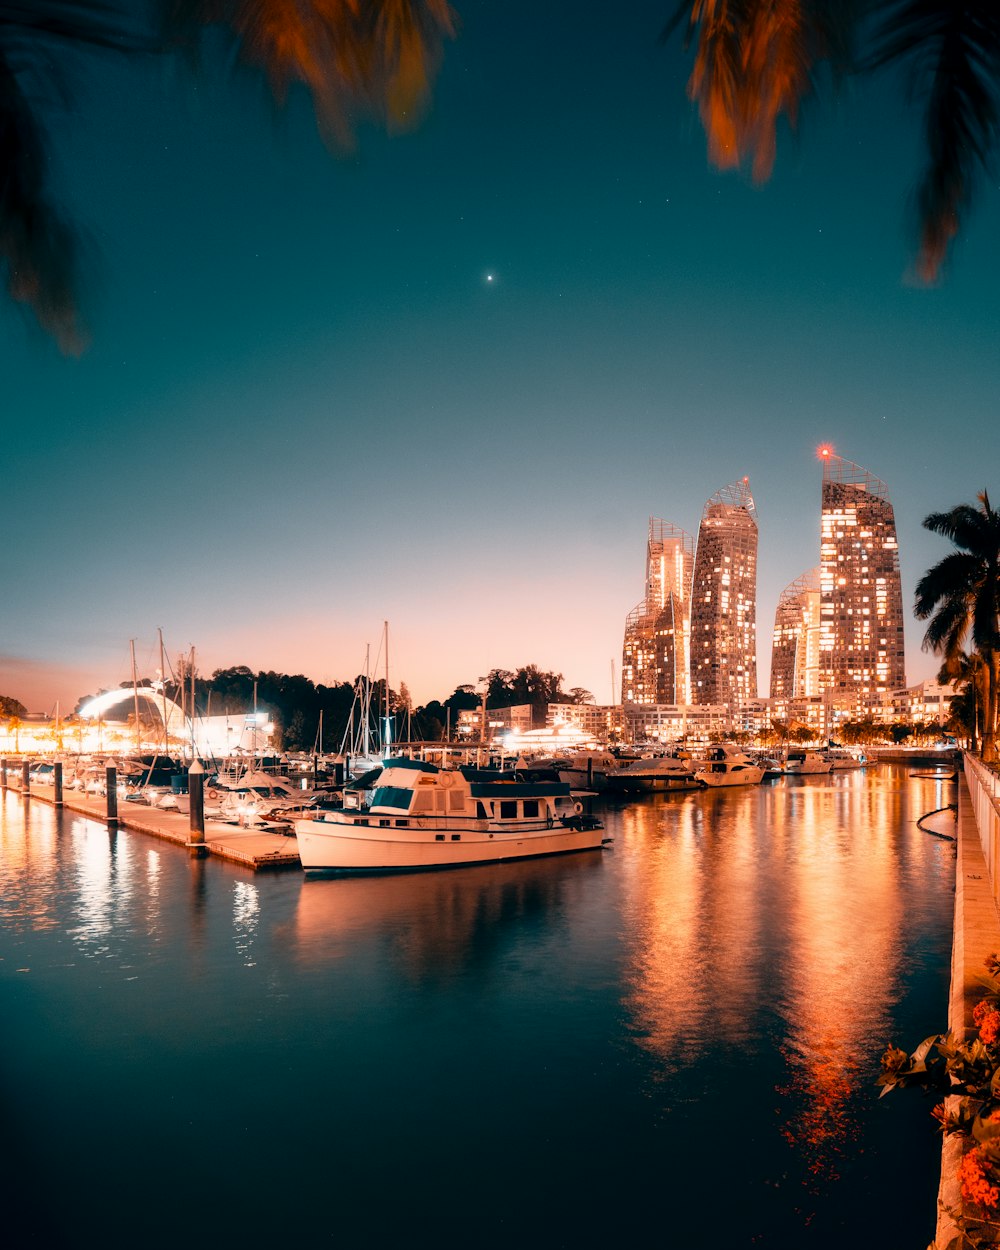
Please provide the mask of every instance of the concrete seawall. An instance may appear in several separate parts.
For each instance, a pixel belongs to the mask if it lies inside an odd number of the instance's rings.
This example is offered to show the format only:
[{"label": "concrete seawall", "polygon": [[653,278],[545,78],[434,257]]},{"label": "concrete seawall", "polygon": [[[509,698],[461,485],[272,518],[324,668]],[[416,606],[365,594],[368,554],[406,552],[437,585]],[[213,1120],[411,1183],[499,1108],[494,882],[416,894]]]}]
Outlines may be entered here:
[{"label": "concrete seawall", "polygon": [[[957,848],[955,910],[948,1027],[960,1039],[973,1033],[972,1011],[984,994],[985,957],[1000,950],[1000,915],[996,868],[1000,844],[1000,779],[975,758],[967,755],[957,788]],[[963,1145],[956,1136],[943,1138],[936,1246],[946,1247],[959,1233],[948,1211],[960,1205],[960,1190],[957,1175]]]}]

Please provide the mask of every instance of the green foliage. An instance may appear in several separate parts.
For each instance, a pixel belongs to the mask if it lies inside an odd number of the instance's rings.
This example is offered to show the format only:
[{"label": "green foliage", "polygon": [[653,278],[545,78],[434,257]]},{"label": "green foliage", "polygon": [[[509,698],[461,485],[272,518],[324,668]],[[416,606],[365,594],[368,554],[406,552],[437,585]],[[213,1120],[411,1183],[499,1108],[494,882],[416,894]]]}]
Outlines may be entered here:
[{"label": "green foliage", "polygon": [[[1000,544],[1000,514],[992,508],[987,491],[978,494],[979,508],[961,504],[946,513],[933,513],[924,519],[924,527],[952,541],[953,550],[923,575],[915,590],[914,615],[928,623],[922,646],[944,657],[944,669],[960,675],[963,661],[968,659],[962,649],[968,640],[981,660],[985,678],[982,729],[982,757],[986,762],[997,759],[996,732],[1000,694]],[[975,679],[970,665],[969,679]]]},{"label": "green foliage", "polygon": [[11,718],[24,718],[27,714],[27,708],[20,701],[13,697],[0,695],[0,718],[6,719]]},{"label": "green foliage", "polygon": [[1000,1245],[1000,1067],[1000,963],[995,953],[986,960],[985,994],[972,1013],[977,1034],[962,1042],[950,1032],[926,1037],[911,1054],[891,1044],[881,1058],[880,1097],[896,1089],[917,1088],[938,1095],[932,1114],[943,1134],[959,1138],[962,1156],[957,1178],[960,1183],[960,1201],[947,1211],[960,1231],[960,1238],[941,1250],[973,1250]]}]

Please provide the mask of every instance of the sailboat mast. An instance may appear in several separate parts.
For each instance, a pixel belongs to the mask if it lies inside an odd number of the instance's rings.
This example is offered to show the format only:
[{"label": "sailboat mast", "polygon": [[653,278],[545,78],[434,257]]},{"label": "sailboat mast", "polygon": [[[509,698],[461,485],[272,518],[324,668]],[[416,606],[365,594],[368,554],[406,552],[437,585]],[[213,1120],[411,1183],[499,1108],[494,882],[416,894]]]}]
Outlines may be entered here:
[{"label": "sailboat mast", "polygon": [[389,645],[388,622],[384,621],[385,670],[385,730],[383,739],[385,748],[383,754],[384,756],[388,755],[391,742],[390,702],[389,695]]},{"label": "sailboat mast", "polygon": [[162,713],[164,737],[164,756],[169,756],[169,747],[167,723],[166,696],[166,671],[162,633],[162,628],[158,628],[158,634],[159,640]]},{"label": "sailboat mast", "polygon": [[141,751],[141,739],[137,685],[136,661],[135,656],[135,639],[130,640],[132,674],[134,697],[134,711],[136,742],[136,750],[137,756]]},{"label": "sailboat mast", "polygon": [[364,724],[363,729],[363,754],[367,758],[370,752],[370,725],[369,727],[371,692],[370,667],[370,644],[366,644],[365,689],[362,706]]}]

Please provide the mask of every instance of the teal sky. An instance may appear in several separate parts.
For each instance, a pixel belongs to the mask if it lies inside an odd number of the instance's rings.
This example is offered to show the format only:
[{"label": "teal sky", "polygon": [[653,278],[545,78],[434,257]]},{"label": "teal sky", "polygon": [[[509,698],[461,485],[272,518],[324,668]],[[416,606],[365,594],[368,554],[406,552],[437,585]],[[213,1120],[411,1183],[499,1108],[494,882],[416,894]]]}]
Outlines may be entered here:
[{"label": "teal sky", "polygon": [[[642,596],[646,526],[651,514],[695,532],[706,497],[747,474],[760,519],[758,619],[761,691],[765,695],[774,607],[782,587],[818,561],[821,441],[885,479],[896,509],[906,605],[921,572],[948,550],[920,519],[1000,485],[997,184],[985,184],[942,283],[931,290],[911,283],[907,204],[920,159],[913,110],[895,80],[860,81],[806,110],[799,136],[782,135],[775,175],[764,187],[709,169],[679,47],[656,43],[669,6],[637,0],[610,19],[565,3],[457,4],[460,21],[422,125],[404,136],[363,131],[351,158],[325,151],[303,98],[276,119],[258,82],[217,72],[197,82],[166,66],[77,57],[73,101],[54,118],[54,170],[66,209],[92,239],[91,346],[79,360],[63,358],[11,305],[0,306],[5,375],[5,575],[0,620],[0,689],[42,712],[130,676],[129,639],[151,673],[159,627],[171,658],[194,645],[203,670],[234,664],[304,673],[318,681],[352,680],[389,620],[391,676],[423,703],[495,668],[537,663],[608,701],[626,614]],[[907,619],[908,681],[931,676],[937,664],[919,651],[921,625]]]}]

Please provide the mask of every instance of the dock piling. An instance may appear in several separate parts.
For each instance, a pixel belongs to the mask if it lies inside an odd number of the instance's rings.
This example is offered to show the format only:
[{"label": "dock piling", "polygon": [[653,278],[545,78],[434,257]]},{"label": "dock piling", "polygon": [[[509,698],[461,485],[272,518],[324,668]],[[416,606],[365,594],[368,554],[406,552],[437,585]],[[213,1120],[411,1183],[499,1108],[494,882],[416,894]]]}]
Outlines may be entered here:
[{"label": "dock piling", "polygon": [[54,765],[53,773],[54,795],[54,805],[57,807],[63,807],[63,765],[61,761],[57,761]]},{"label": "dock piling", "polygon": [[117,770],[114,764],[108,763],[106,767],[106,798],[107,802],[106,815],[108,823],[117,823],[118,816],[117,793]]},{"label": "dock piling", "polygon": [[199,760],[194,758],[188,773],[189,813],[189,839],[188,846],[193,856],[205,853],[204,779],[204,770]]},{"label": "dock piling", "polygon": [[21,791],[25,795],[30,794],[30,766],[29,762],[26,758],[22,763]]},{"label": "dock piling", "polygon": [[0,792],[4,792],[8,789],[7,774],[7,768],[8,762],[6,758],[0,758]]}]

